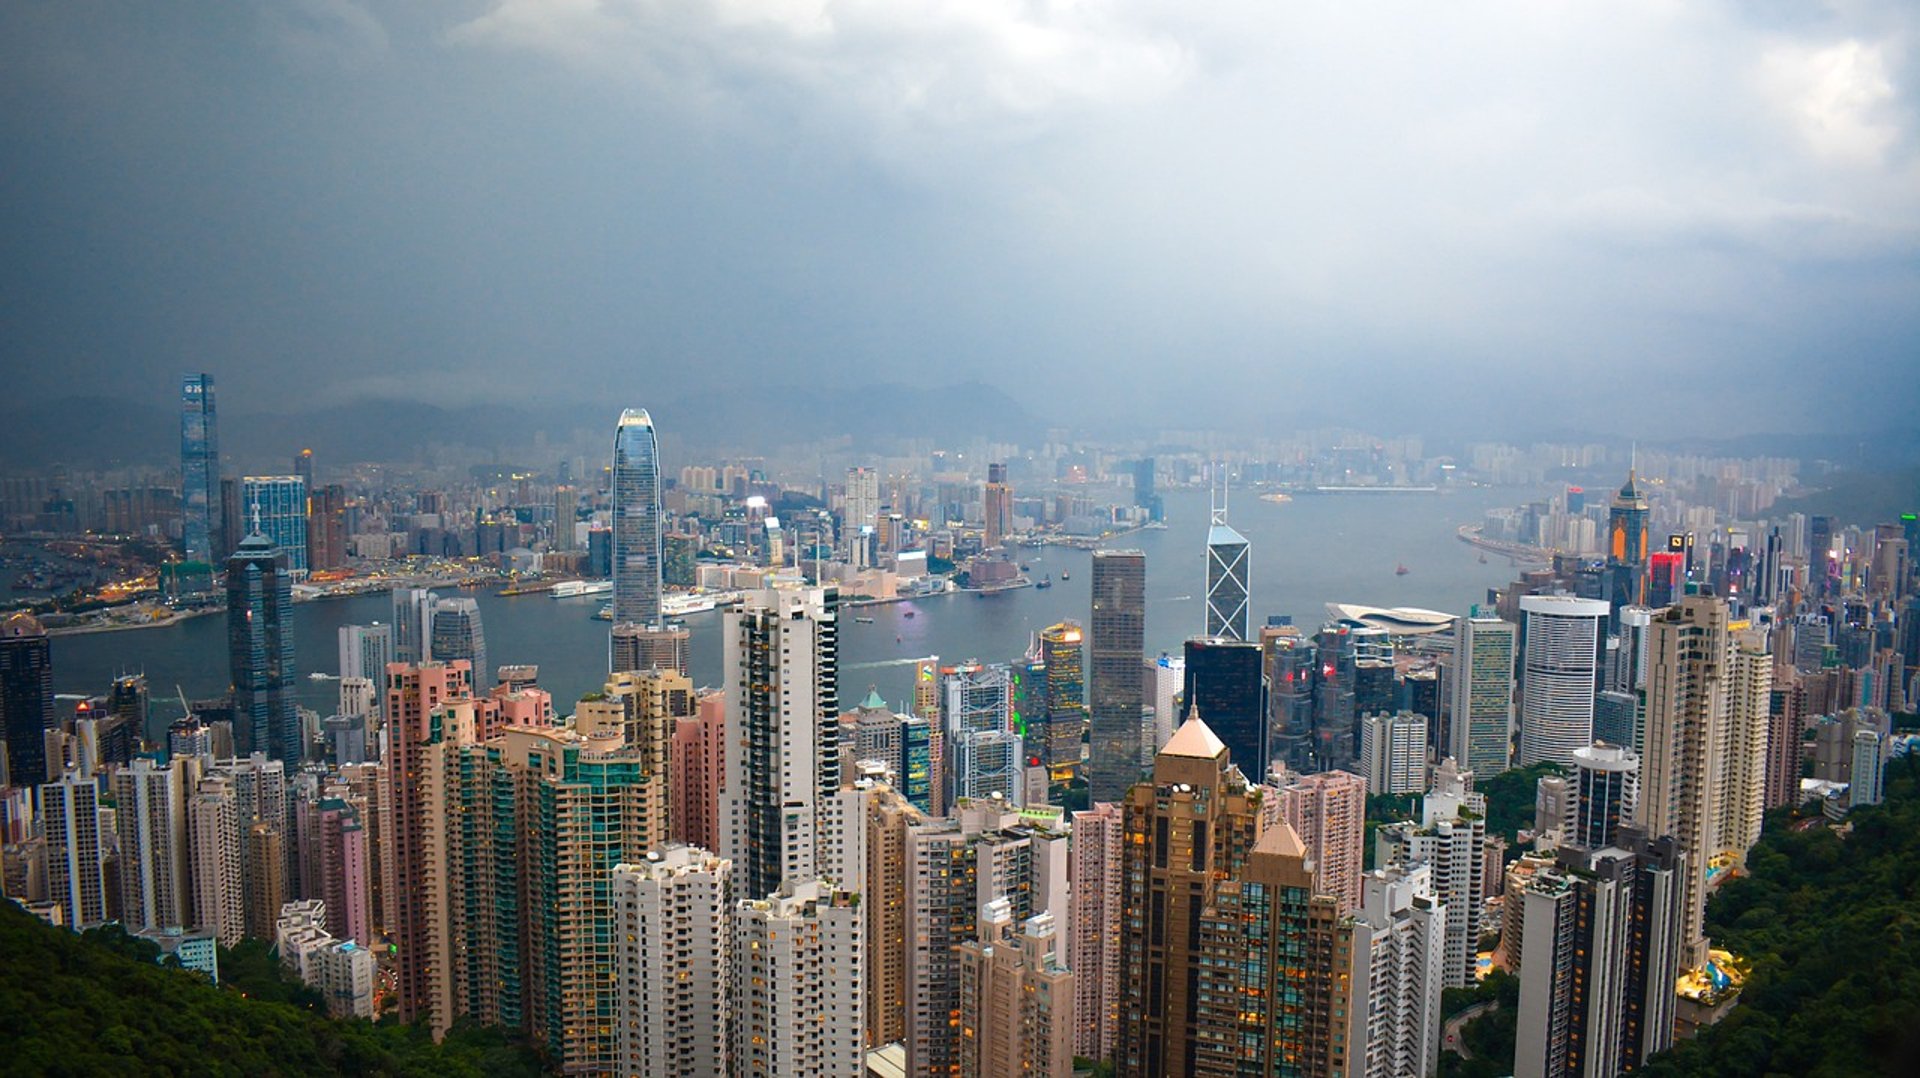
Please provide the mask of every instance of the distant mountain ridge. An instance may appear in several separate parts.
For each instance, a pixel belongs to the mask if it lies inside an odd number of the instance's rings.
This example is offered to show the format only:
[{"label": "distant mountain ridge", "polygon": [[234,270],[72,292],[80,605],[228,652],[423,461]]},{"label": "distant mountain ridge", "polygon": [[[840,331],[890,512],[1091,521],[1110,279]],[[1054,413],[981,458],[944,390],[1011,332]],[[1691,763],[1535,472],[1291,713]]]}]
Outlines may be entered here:
[{"label": "distant mountain ridge", "polygon": [[[488,449],[532,462],[536,434],[544,433],[549,444],[567,445],[578,436],[609,438],[621,407],[648,407],[664,435],[685,448],[771,453],[786,445],[849,437],[855,445],[872,445],[906,437],[930,437],[956,443],[976,437],[1024,443],[1042,434],[1042,423],[1024,404],[996,386],[969,381],[944,388],[885,384],[852,387],[756,385],[718,388],[670,400],[604,398],[588,403],[553,404],[510,401],[445,409],[428,402],[377,399],[290,413],[248,412],[228,405],[219,415],[221,447],[230,469],[286,468],[297,449],[310,448],[330,462],[411,461],[435,444]],[[94,397],[77,397],[33,404],[0,405],[0,469],[35,472],[57,462],[76,468],[165,468],[177,462],[179,413],[167,405]]]}]

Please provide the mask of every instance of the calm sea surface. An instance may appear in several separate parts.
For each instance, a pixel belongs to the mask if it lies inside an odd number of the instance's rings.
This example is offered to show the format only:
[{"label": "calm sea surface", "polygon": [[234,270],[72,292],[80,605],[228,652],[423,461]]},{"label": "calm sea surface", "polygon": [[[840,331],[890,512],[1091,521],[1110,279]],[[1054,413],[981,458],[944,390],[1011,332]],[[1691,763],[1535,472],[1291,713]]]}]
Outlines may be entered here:
[{"label": "calm sea surface", "polygon": [[[1529,492],[1505,489],[1437,494],[1317,496],[1277,505],[1247,496],[1234,502],[1231,523],[1251,541],[1253,623],[1284,613],[1310,629],[1321,623],[1327,601],[1423,607],[1457,613],[1484,599],[1487,588],[1510,582],[1516,570],[1496,555],[1481,565],[1477,550],[1455,539],[1457,525],[1479,520],[1486,508],[1522,502]],[[903,702],[911,691],[911,660],[934,653],[946,660],[1008,661],[1024,652],[1031,633],[1064,617],[1085,621],[1089,615],[1089,553],[1051,547],[1022,553],[1034,579],[1051,573],[1055,586],[981,597],[964,593],[852,611],[875,619],[871,625],[842,621],[842,697],[850,701],[874,684],[888,700]],[[175,686],[196,699],[226,690],[225,618],[213,615],[158,629],[56,637],[51,645],[57,693],[102,693],[116,672],[146,672],[153,696],[152,738],[181,713]],[[469,591],[480,603],[491,663],[536,663],[561,712],[604,678],[607,624],[591,617],[605,597],[556,600],[544,594],[506,598]],[[1148,652],[1173,651],[1202,628],[1207,504],[1204,492],[1176,491],[1167,495],[1168,528],[1122,537],[1111,545],[1143,549],[1148,557]],[[338,674],[337,628],[346,624],[391,620],[384,594],[301,604],[294,614],[301,703],[326,715],[335,705],[337,683],[304,677],[309,672]],[[693,676],[701,685],[720,682],[720,613],[691,616]]]}]

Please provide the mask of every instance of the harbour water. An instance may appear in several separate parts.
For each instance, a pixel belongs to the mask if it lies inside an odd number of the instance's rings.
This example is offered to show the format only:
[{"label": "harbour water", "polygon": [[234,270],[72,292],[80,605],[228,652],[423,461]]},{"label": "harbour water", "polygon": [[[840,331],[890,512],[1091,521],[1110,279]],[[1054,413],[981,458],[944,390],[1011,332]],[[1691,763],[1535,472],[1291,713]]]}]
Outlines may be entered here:
[{"label": "harbour water", "polygon": [[[1487,588],[1510,582],[1517,570],[1499,557],[1480,562],[1480,552],[1456,538],[1457,525],[1481,519],[1486,509],[1519,501],[1525,493],[1502,488],[1428,494],[1303,496],[1281,505],[1246,496],[1234,502],[1230,522],[1250,540],[1253,622],[1288,614],[1308,630],[1320,625],[1327,601],[1422,607],[1457,613],[1485,599]],[[944,660],[1004,661],[1020,656],[1033,632],[1062,619],[1088,619],[1090,553],[1055,547],[1020,552],[1034,580],[1051,575],[1053,587],[1016,589],[986,596],[962,593],[861,609],[871,624],[842,618],[842,697],[851,702],[874,684],[889,701],[902,702],[910,695],[913,659],[937,653]],[[192,699],[216,695],[228,687],[225,618],[211,615],[164,628],[56,637],[51,647],[57,693],[102,693],[117,672],[145,672],[153,698],[151,737],[181,713],[176,686]],[[545,594],[506,597],[477,592],[491,662],[539,664],[541,681],[562,712],[605,677],[608,625],[592,617],[604,596],[557,600]],[[1148,573],[1147,651],[1174,651],[1203,625],[1205,492],[1175,491],[1166,496],[1168,527],[1124,536],[1109,545],[1145,550]],[[301,704],[327,715],[334,707],[338,684],[307,673],[338,674],[337,631],[341,625],[391,620],[385,594],[300,604],[294,613]],[[721,676],[721,613],[711,611],[684,619],[692,632],[692,673],[699,684],[718,684]]]}]

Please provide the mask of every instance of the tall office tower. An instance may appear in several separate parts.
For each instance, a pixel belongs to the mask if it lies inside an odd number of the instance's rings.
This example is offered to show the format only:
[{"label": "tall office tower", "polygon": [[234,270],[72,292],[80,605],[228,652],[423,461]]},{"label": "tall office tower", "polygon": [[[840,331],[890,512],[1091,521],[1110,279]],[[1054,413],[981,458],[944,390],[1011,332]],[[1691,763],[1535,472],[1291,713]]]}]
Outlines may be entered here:
[{"label": "tall office tower", "polygon": [[995,899],[981,917],[980,938],[959,945],[960,1003],[959,1074],[964,1078],[995,1078],[1004,1074],[1072,1078],[1075,1026],[1074,993],[1075,976],[1063,963],[1052,914],[1039,914],[1016,927],[1007,900]]},{"label": "tall office tower", "polygon": [[1765,769],[1764,810],[1798,803],[1806,709],[1806,694],[1797,674],[1791,666],[1777,666],[1769,690],[1768,742]]},{"label": "tall office tower", "polygon": [[1120,965],[1123,918],[1122,901],[1124,815],[1118,805],[1097,802],[1091,809],[1073,812],[1071,827],[1071,936],[1068,942],[1068,967],[1075,972],[1075,1054],[1098,1061],[1112,1060],[1121,1025],[1122,973]]},{"label": "tall office tower", "polygon": [[1516,626],[1475,608],[1469,616],[1455,619],[1452,676],[1452,705],[1447,754],[1476,774],[1490,776],[1506,771],[1510,761],[1513,720],[1513,684]]},{"label": "tall office tower", "polygon": [[1318,665],[1314,672],[1313,740],[1314,746],[1314,770],[1357,769],[1357,702],[1355,689],[1358,646],[1354,628],[1330,624],[1322,628],[1315,636]]},{"label": "tall office tower", "polygon": [[1647,700],[1647,726],[1637,824],[1651,834],[1672,836],[1685,863],[1685,877],[1681,884],[1681,964],[1687,969],[1703,969],[1707,956],[1704,916],[1707,861],[1715,854],[1720,800],[1726,795],[1719,783],[1721,758],[1732,748],[1727,736],[1734,654],[1725,602],[1711,596],[1691,596],[1655,616],[1651,629]]},{"label": "tall office tower", "polygon": [[721,843],[720,792],[725,776],[725,696],[720,692],[710,691],[697,698],[695,715],[675,720],[671,747],[669,833],[673,841],[710,850]]},{"label": "tall office tower", "polygon": [[1022,739],[1011,729],[1011,675],[1007,665],[969,663],[945,669],[942,673],[944,739],[948,754],[946,765],[948,804],[966,798],[1002,797],[1010,807],[1024,804]]},{"label": "tall office tower", "polygon": [[384,681],[386,666],[395,661],[394,652],[393,626],[376,622],[369,625],[343,625],[338,630],[339,656],[339,673],[342,678],[363,678],[377,682]]},{"label": "tall office tower", "polygon": [[1254,781],[1266,774],[1268,757],[1265,684],[1262,653],[1258,643],[1224,638],[1190,639],[1185,643],[1184,694],[1187,716],[1197,714],[1228,747],[1233,764]]},{"label": "tall office tower", "polygon": [[1596,695],[1593,735],[1595,741],[1629,748],[1641,740],[1638,730],[1639,720],[1639,708],[1638,697],[1635,693],[1609,690]]},{"label": "tall office tower", "polygon": [[1808,598],[1816,604],[1832,595],[1838,588],[1838,562],[1834,555],[1833,521],[1830,516],[1816,515],[1809,518],[1807,566],[1808,570]]},{"label": "tall office tower", "polygon": [[305,757],[295,698],[295,659],[292,608],[292,577],[287,553],[257,531],[243,540],[227,563],[227,631],[235,733],[246,749],[298,764]]},{"label": "tall office tower", "polygon": [[242,839],[243,857],[246,863],[243,874],[246,934],[255,939],[272,939],[280,909],[291,894],[286,866],[289,846],[282,827],[266,822],[257,822],[245,828]]},{"label": "tall office tower", "polygon": [[1763,631],[1750,630],[1733,633],[1733,648],[1728,681],[1727,722],[1720,749],[1712,763],[1716,796],[1713,855],[1729,855],[1735,864],[1744,866],[1747,852],[1759,841],[1766,806],[1767,760],[1770,740],[1773,662]]},{"label": "tall office tower", "polygon": [[[846,477],[846,497],[842,517],[842,544],[850,554],[863,553],[859,539],[864,530],[878,529],[881,504],[879,475],[874,469],[862,467],[849,468]],[[853,560],[856,565],[865,565],[857,555]]]},{"label": "tall office tower", "polygon": [[1613,608],[1629,604],[1645,604],[1645,568],[1649,552],[1648,529],[1651,514],[1648,501],[1638,484],[1635,472],[1631,469],[1627,481],[1613,497],[1609,511],[1609,534],[1608,563],[1614,586]]},{"label": "tall office tower", "polygon": [[141,757],[114,772],[110,782],[116,805],[115,821],[119,842],[119,877],[121,920],[132,932],[151,928],[190,927],[192,913],[189,889],[185,777],[188,765],[162,766]]},{"label": "tall office tower", "polygon": [[1615,845],[1620,827],[1631,825],[1635,818],[1638,795],[1640,759],[1631,749],[1599,742],[1574,751],[1572,783],[1572,825],[1565,838],[1567,844],[1594,851]]},{"label": "tall office tower", "polygon": [[1358,908],[1362,899],[1361,878],[1364,862],[1364,840],[1367,782],[1359,776],[1342,770],[1295,777],[1277,790],[1269,788],[1267,805],[1262,809],[1268,821],[1285,820],[1305,846],[1316,868],[1319,892],[1336,897],[1345,913]]},{"label": "tall office tower", "polygon": [[1045,707],[1042,763],[1049,769],[1051,782],[1061,789],[1080,774],[1087,719],[1082,627],[1075,621],[1062,621],[1043,629],[1039,635],[1041,654],[1044,665]]},{"label": "tall office tower", "polygon": [[347,560],[346,494],[344,488],[336,484],[316,488],[308,483],[308,568],[316,571],[342,568]]},{"label": "tall office tower", "polygon": [[49,900],[62,911],[64,925],[77,931],[98,925],[107,919],[107,851],[97,786],[92,776],[69,770],[57,780],[39,785],[40,820],[44,835]]},{"label": "tall office tower", "polygon": [[30,614],[22,612],[9,615],[0,625],[0,737],[4,738],[5,753],[0,758],[0,785],[29,788],[49,779],[45,736],[55,725],[49,636],[41,623]]},{"label": "tall office tower", "polygon": [[1393,867],[1367,873],[1363,880],[1365,897],[1348,924],[1352,995],[1346,1054],[1354,1078],[1423,1078],[1436,1070],[1442,1029],[1441,1002],[1445,970],[1445,925],[1448,909],[1432,892],[1428,867]]},{"label": "tall office tower", "polygon": [[1317,653],[1311,641],[1302,638],[1292,626],[1269,626],[1261,628],[1260,639],[1263,650],[1268,693],[1267,708],[1269,731],[1269,768],[1280,764],[1296,774],[1313,770],[1313,687],[1316,679]]},{"label": "tall office tower", "polygon": [[1227,524],[1225,506],[1213,508],[1207,539],[1206,563],[1205,636],[1244,642],[1249,640],[1250,578],[1250,551],[1247,539]]},{"label": "tall office tower", "polygon": [[553,497],[553,520],[548,539],[550,549],[559,552],[568,553],[580,550],[575,527],[578,522],[579,490],[570,484],[563,482],[555,487]]},{"label": "tall office tower", "polygon": [[1475,962],[1487,888],[1484,853],[1485,839],[1484,798],[1466,791],[1466,777],[1445,764],[1436,772],[1434,787],[1423,800],[1422,820],[1417,824],[1411,821],[1381,827],[1376,837],[1376,863],[1389,866],[1429,865],[1433,892],[1448,907],[1445,987],[1468,987],[1475,983]]},{"label": "tall office tower", "polygon": [[311,491],[315,489],[314,476],[314,454],[310,448],[304,448],[293,456],[293,474],[301,479],[307,490]]},{"label": "tall office tower", "polygon": [[761,898],[778,889],[783,879],[811,880],[826,841],[827,805],[840,787],[838,736],[838,590],[832,587],[782,587],[755,592],[725,615],[724,660],[728,746],[721,816],[725,832],[723,852],[734,865],[736,887],[743,898]]},{"label": "tall office tower", "polygon": [[1620,831],[1620,844],[1599,850],[1562,849],[1559,864],[1537,871],[1521,893],[1507,898],[1524,904],[1520,1004],[1516,1032],[1515,1075],[1536,1078],[1611,1076],[1640,1068],[1651,1056],[1672,1045],[1678,952],[1675,934],[1683,859],[1669,836],[1650,841],[1633,828]]},{"label": "tall office tower", "polygon": [[1525,623],[1519,721],[1519,755],[1516,766],[1527,767],[1547,761],[1570,767],[1573,750],[1592,742],[1595,696],[1600,692],[1609,608],[1605,601],[1558,595],[1528,595],[1519,600]]},{"label": "tall office tower", "polygon": [[629,623],[616,625],[611,631],[611,671],[615,673],[661,669],[687,674],[690,668],[690,631],[682,625],[642,625]]},{"label": "tall office tower", "polygon": [[213,564],[216,558],[216,544],[223,527],[218,438],[214,379],[209,373],[185,374],[182,379],[181,452],[183,539],[186,560]]},{"label": "tall office tower", "polygon": [[262,535],[287,555],[290,571],[304,577],[309,567],[307,536],[307,491],[303,482],[296,476],[247,476],[242,478],[242,509],[247,533]]},{"label": "tall office tower", "polygon": [[214,557],[221,561],[232,554],[249,529],[248,514],[243,501],[243,485],[240,477],[226,476],[219,478],[219,523],[213,534]]},{"label": "tall office tower", "polygon": [[244,855],[241,846],[242,829],[235,786],[230,776],[215,774],[203,778],[187,805],[193,926],[211,933],[222,946],[233,947],[245,937]]},{"label": "tall office tower", "polygon": [[732,1050],[734,1073],[746,1075],[807,1075],[822,1078],[864,1078],[864,949],[860,896],[815,880],[797,881],[789,877],[767,898],[740,900],[733,914],[733,1021]]},{"label": "tall office tower", "polygon": [[450,1027],[454,1019],[453,943],[449,930],[451,903],[447,881],[449,811],[446,752],[440,747],[472,742],[471,709],[466,710],[467,724],[449,720],[448,704],[471,699],[471,666],[465,661],[392,664],[386,672],[388,749],[382,765],[386,797],[380,817],[385,907],[382,914],[387,936],[397,952],[397,993],[402,1021],[430,1020],[437,1034]]},{"label": "tall office tower", "polygon": [[1002,463],[989,464],[989,477],[983,492],[983,547],[989,551],[1002,546],[1012,530],[1012,491],[1007,481],[1006,465]]},{"label": "tall office tower", "polygon": [[444,663],[463,660],[469,663],[475,683],[493,669],[488,666],[484,631],[477,601],[466,597],[436,599],[433,605],[430,625],[429,648],[432,661]]},{"label": "tall office tower", "polygon": [[1360,755],[1370,794],[1406,795],[1425,792],[1426,784],[1426,746],[1428,721],[1426,716],[1407,711],[1394,714],[1382,712],[1367,716],[1362,723]]},{"label": "tall office tower", "polygon": [[[416,588],[394,588],[391,593],[392,617],[392,663],[417,664],[430,660],[431,620],[436,597],[430,590]],[[381,675],[372,675],[378,680],[384,680],[384,667]]]},{"label": "tall office tower", "polygon": [[617,1007],[615,1070],[631,1075],[680,1073],[722,1075],[728,1071],[731,1000],[731,865],[703,849],[675,844],[614,869],[611,888],[614,938],[627,941],[616,950]]},{"label": "tall office tower", "polygon": [[621,414],[615,433],[612,460],[613,623],[650,625],[660,623],[662,582],[661,495],[656,432],[649,414],[643,409],[627,409]]},{"label": "tall office tower", "polygon": [[1144,705],[1141,664],[1144,654],[1146,554],[1138,550],[1105,550],[1094,552],[1092,561],[1090,637],[1087,688],[1091,726],[1090,756],[1086,766],[1091,801],[1119,802],[1139,775],[1141,711]]},{"label": "tall office tower", "polygon": [[1152,780],[1130,788],[1123,807],[1126,834],[1123,908],[1136,923],[1122,936],[1122,1023],[1116,1057],[1120,1074],[1133,1076],[1193,1074],[1201,1032],[1196,1023],[1202,1000],[1197,990],[1206,972],[1198,928],[1217,901],[1221,881],[1241,877],[1260,831],[1259,807],[1245,779],[1230,763],[1227,747],[1198,718],[1188,718],[1155,759]]}]

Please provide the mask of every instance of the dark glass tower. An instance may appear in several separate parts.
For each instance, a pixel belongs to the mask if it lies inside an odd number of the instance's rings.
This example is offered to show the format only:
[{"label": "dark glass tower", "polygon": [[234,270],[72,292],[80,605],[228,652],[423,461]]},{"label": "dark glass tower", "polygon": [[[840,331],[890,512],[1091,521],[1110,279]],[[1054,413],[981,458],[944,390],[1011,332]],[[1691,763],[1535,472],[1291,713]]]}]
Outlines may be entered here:
[{"label": "dark glass tower", "polygon": [[1093,802],[1119,802],[1140,774],[1145,608],[1145,553],[1138,550],[1095,551],[1092,562],[1090,635],[1087,691],[1091,717],[1091,755],[1086,768]]},{"label": "dark glass tower", "polygon": [[264,751],[272,758],[296,764],[304,757],[294,693],[295,663],[292,621],[292,570],[286,553],[257,531],[242,541],[227,563],[227,619],[235,736],[246,739],[245,751]]},{"label": "dark glass tower", "polygon": [[613,623],[659,624],[662,583],[660,512],[660,488],[657,437],[648,412],[630,408],[622,413],[616,432],[612,462],[612,535]]},{"label": "dark glass tower", "polygon": [[494,671],[487,666],[486,646],[478,603],[469,597],[437,599],[432,607],[429,648],[433,660],[444,662],[465,659],[471,664],[473,685],[484,688],[493,685]]},{"label": "dark glass tower", "polygon": [[1218,638],[1197,638],[1186,641],[1184,695],[1188,715],[1197,714],[1229,749],[1230,760],[1253,783],[1265,779],[1269,755],[1262,656],[1259,644]]},{"label": "dark glass tower", "polygon": [[28,787],[48,781],[44,735],[55,726],[49,639],[43,625],[29,613],[17,613],[0,622],[0,732],[4,737],[6,752],[5,778],[8,785]]},{"label": "dark glass tower", "polygon": [[187,560],[212,564],[215,558],[214,545],[222,531],[223,505],[221,494],[214,380],[209,373],[184,374],[182,381],[181,446],[183,544]]}]

